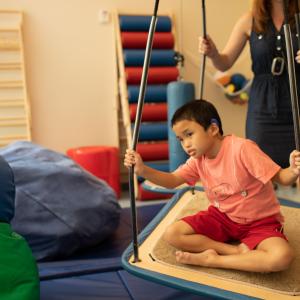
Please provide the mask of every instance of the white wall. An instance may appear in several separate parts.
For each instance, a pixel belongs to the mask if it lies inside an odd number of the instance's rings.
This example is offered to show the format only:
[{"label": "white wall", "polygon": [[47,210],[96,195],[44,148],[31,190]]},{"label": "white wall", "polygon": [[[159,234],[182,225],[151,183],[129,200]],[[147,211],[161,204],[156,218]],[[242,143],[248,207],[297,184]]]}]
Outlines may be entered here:
[{"label": "white wall", "polygon": [[[75,146],[100,144],[105,145],[118,145],[118,136],[116,106],[116,63],[113,24],[100,25],[97,19],[98,9],[106,9],[110,11],[118,10],[130,13],[152,13],[154,1],[144,0],[91,0],[87,1],[79,0],[66,0],[62,1],[54,0],[1,0],[0,8],[21,9],[25,12],[24,32],[27,75],[33,118],[33,139],[37,143],[55,150],[62,151]],[[173,13],[175,17],[177,28],[179,48],[190,55],[186,59],[185,75],[187,79],[193,81],[198,84],[200,62],[197,50],[197,38],[201,31],[201,0],[161,0],[159,11]],[[207,7],[208,33],[215,38],[217,44],[222,48],[237,17],[247,10],[249,1],[231,0],[208,0]],[[206,78],[205,97],[215,103],[223,118],[225,131],[243,135],[244,129],[246,107],[241,107],[230,103],[209,79]]]}]

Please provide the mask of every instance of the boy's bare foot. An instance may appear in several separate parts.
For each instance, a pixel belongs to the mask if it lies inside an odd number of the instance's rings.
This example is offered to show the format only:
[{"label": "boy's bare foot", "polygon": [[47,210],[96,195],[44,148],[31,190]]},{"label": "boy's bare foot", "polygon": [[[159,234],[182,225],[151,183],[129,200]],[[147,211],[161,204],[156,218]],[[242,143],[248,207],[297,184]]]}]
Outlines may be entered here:
[{"label": "boy's bare foot", "polygon": [[239,254],[242,254],[247,252],[250,251],[250,250],[246,244],[242,243],[238,245],[238,250]]},{"label": "boy's bare foot", "polygon": [[180,251],[176,251],[176,258],[177,262],[185,264],[197,265],[202,266],[208,266],[206,267],[212,266],[213,263],[215,259],[219,256],[217,252],[213,249],[209,249],[199,253],[193,253]]}]

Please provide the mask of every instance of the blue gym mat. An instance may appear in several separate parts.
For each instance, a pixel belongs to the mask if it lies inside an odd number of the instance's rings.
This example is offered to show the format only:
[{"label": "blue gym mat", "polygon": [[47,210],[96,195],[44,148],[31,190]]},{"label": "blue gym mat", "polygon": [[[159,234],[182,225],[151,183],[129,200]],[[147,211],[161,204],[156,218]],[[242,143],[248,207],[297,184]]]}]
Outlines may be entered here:
[{"label": "blue gym mat", "polygon": [[[167,98],[167,85],[148,85],[146,89],[145,100],[146,104],[147,103],[166,102]],[[128,93],[129,103],[137,103],[138,101],[139,92],[140,86],[138,85],[128,85]]]},{"label": "blue gym mat", "polygon": [[[47,262],[38,263],[40,277],[40,281],[58,278],[100,272],[106,272],[121,269],[121,256],[124,250],[125,250],[132,239],[131,226],[131,213],[129,208],[124,208],[121,213],[120,222],[117,230],[107,239],[97,246],[89,249],[88,251],[81,252],[72,256],[67,260]],[[138,224],[139,230],[142,230],[153,218],[160,210],[163,206],[163,204],[156,204],[154,205],[150,205],[139,207],[137,208]]]},{"label": "blue gym mat", "polygon": [[41,282],[41,300],[120,300],[124,299],[137,300],[186,300],[196,300],[215,299],[206,296],[202,297],[151,282],[134,276],[123,270],[120,271],[101,273],[86,275],[75,277],[64,278],[46,281]]},{"label": "blue gym mat", "polygon": [[[131,241],[131,225],[130,208],[122,209],[120,224],[116,232],[108,239],[99,246],[73,256],[69,260],[40,263],[39,267],[41,283],[41,300],[120,300],[125,299],[148,300],[166,300],[170,299],[185,300],[210,299],[201,297],[165,286],[148,281],[134,276],[123,270],[121,264],[121,255]],[[137,208],[138,224],[139,230],[142,230],[154,217],[165,204],[155,204]]]},{"label": "blue gym mat", "polygon": [[[167,140],[168,138],[168,131],[167,122],[154,122],[150,123],[141,123],[140,127],[139,140],[140,141],[150,141]],[[134,123],[133,125],[132,123],[132,129],[133,127]]]},{"label": "blue gym mat", "polygon": [[[175,51],[171,50],[153,50],[151,54],[150,62],[150,66],[174,66],[176,65],[175,56]],[[124,62],[126,67],[131,66],[143,66],[145,53],[145,50],[124,50],[123,52]]]},{"label": "blue gym mat", "polygon": [[[148,32],[149,30],[150,25],[152,17],[150,16],[143,16],[127,15],[123,15],[119,17],[120,27],[121,31],[143,32]],[[172,23],[170,18],[167,16],[158,16],[157,20],[156,31],[157,32],[170,32],[172,27]]]}]

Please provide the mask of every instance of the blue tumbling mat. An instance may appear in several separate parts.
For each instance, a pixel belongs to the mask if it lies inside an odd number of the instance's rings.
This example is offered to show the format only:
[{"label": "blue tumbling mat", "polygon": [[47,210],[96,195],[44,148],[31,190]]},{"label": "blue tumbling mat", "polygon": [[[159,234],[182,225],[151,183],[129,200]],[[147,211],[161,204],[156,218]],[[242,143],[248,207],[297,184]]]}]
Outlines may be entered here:
[{"label": "blue tumbling mat", "polygon": [[[120,222],[116,231],[102,243],[85,251],[78,252],[77,254],[72,255],[69,259],[49,262],[42,262],[38,264],[40,280],[42,281],[47,280],[93,273],[106,272],[118,270],[122,269],[121,262],[121,255],[128,245],[132,238],[130,218],[131,212],[129,208],[125,208],[121,210]],[[138,221],[138,227],[141,229],[147,225],[159,211],[163,206],[163,204],[156,204],[136,208],[140,217]]]},{"label": "blue tumbling mat", "polygon": [[[121,31],[145,32],[148,32],[149,30],[150,25],[152,16],[135,16],[123,15],[119,17],[120,27]],[[157,19],[156,32],[169,32],[171,31],[172,23],[170,18],[166,16],[159,16]]]},{"label": "blue tumbling mat", "polygon": [[[150,141],[167,140],[168,138],[168,131],[167,124],[166,122],[164,123],[142,123],[140,127],[139,140],[140,141]],[[133,129],[133,124],[132,127]]]},{"label": "blue tumbling mat", "polygon": [[90,274],[73,277],[68,277],[46,281],[42,281],[41,284],[40,300],[108,300],[106,299],[115,300],[124,300],[131,299],[126,288],[122,283],[117,272],[106,272],[104,273],[100,273]]},{"label": "blue tumbling mat", "polygon": [[[97,247],[93,247],[88,251],[83,252],[71,257],[69,260],[43,263],[39,263],[40,275],[40,300],[66,300],[70,299],[75,300],[132,300],[149,299],[166,300],[170,299],[183,300],[192,300],[203,299],[198,296],[181,291],[158,284],[133,276],[122,269],[120,256],[132,238],[130,215],[131,213],[129,208],[123,208],[121,214],[121,220],[117,231],[108,239]],[[159,204],[143,206],[137,208],[138,217],[138,228],[141,229],[148,224],[165,204]]]},{"label": "blue tumbling mat", "polygon": [[139,278],[135,277],[123,270],[118,271],[90,274],[73,277],[69,277],[46,281],[41,282],[41,293],[40,300],[113,300],[166,300],[170,299],[183,300],[205,300],[216,299],[207,296],[202,297],[168,287]]},{"label": "blue tumbling mat", "polygon": [[[167,85],[148,85],[146,88],[145,101],[147,103],[167,102]],[[137,103],[139,94],[140,86],[138,85],[128,85],[128,97],[129,103]]]},{"label": "blue tumbling mat", "polygon": [[125,271],[119,271],[118,273],[123,283],[125,284],[133,299],[138,300],[171,300],[210,300],[215,298],[204,296],[206,297],[201,297],[198,295],[191,294],[181,290],[176,290],[172,288],[148,281],[144,280],[145,279],[138,278]]},{"label": "blue tumbling mat", "polygon": [[[175,66],[176,62],[174,58],[175,56],[175,51],[171,50],[153,50],[151,54],[150,66]],[[123,52],[124,62],[126,67],[129,66],[143,66],[144,60],[145,51],[143,50],[124,50]]]}]

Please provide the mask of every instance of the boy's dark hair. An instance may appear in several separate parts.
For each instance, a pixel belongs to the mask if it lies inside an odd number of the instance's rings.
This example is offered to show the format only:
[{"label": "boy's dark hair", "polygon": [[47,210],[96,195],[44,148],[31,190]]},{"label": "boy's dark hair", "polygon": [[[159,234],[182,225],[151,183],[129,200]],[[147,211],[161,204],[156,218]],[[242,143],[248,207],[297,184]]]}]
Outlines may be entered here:
[{"label": "boy's dark hair", "polygon": [[219,115],[216,109],[213,104],[205,100],[194,100],[189,102],[178,109],[174,114],[171,121],[172,128],[178,121],[187,120],[194,121],[201,125],[206,131],[210,125],[214,123],[219,127],[219,131],[222,136],[223,134],[222,123]]}]

